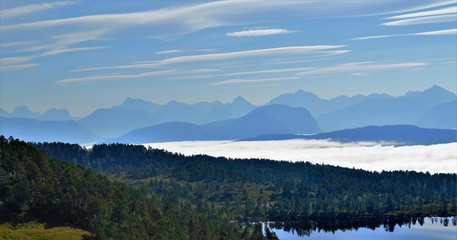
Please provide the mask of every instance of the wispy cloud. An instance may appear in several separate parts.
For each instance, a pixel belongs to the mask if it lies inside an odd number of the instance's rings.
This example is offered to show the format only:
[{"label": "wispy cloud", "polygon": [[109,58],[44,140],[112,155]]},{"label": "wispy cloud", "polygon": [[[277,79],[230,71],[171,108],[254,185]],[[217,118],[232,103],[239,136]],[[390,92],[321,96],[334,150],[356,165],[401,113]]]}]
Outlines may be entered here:
[{"label": "wispy cloud", "polygon": [[233,79],[216,82],[208,84],[208,85],[213,86],[221,85],[234,84],[241,84],[254,83],[267,82],[278,81],[295,80],[301,78],[299,77],[278,77],[276,78],[263,78],[243,79]]},{"label": "wispy cloud", "polygon": [[309,56],[319,56],[331,54],[335,54],[335,55],[347,53],[350,50],[333,50],[336,49],[346,47],[343,45],[318,45],[314,46],[295,46],[272,48],[250,50],[220,53],[204,54],[190,55],[174,57],[156,61],[134,64],[93,68],[74,70],[75,71],[89,71],[109,69],[118,69],[141,68],[154,68],[159,66],[182,63],[190,62],[213,61],[217,61],[235,59],[253,57],[273,55],[282,55],[286,54],[290,55],[295,54],[300,54],[303,58],[305,53]]},{"label": "wispy cloud", "polygon": [[457,7],[449,7],[440,9],[437,10],[425,11],[413,13],[398,15],[390,17],[385,18],[387,19],[397,19],[410,18],[414,18],[421,17],[438,15],[447,14],[453,14],[457,13]]},{"label": "wispy cloud", "polygon": [[273,35],[291,33],[295,31],[286,30],[288,29],[273,28],[267,29],[269,28],[253,28],[255,29],[250,29],[241,31],[228,33],[226,34],[227,36],[236,37],[249,37],[262,36]]},{"label": "wispy cloud", "polygon": [[413,33],[400,34],[382,35],[371,36],[355,38],[351,39],[352,40],[367,40],[371,39],[388,38],[393,37],[412,36],[428,36],[447,35],[453,35],[457,34],[457,29],[447,29],[443,30],[440,30],[423,32]]},{"label": "wispy cloud", "polygon": [[431,16],[412,18],[402,20],[387,22],[382,24],[382,25],[387,26],[399,26],[408,25],[425,24],[436,23],[447,22],[451,22],[456,21],[457,17],[457,14],[447,14],[443,15]]},{"label": "wispy cloud", "polygon": [[400,63],[380,63],[363,62],[355,63],[340,64],[335,66],[327,67],[316,68],[312,70],[304,71],[296,74],[300,76],[309,75],[324,75],[345,73],[349,73],[353,74],[373,72],[397,70],[402,69],[411,69],[416,68],[423,67],[427,65],[427,63],[420,62]]},{"label": "wispy cloud", "polygon": [[441,30],[425,32],[422,32],[414,34],[415,35],[429,35],[427,36],[434,35],[456,35],[457,33],[457,29],[449,29],[445,30]]},{"label": "wispy cloud", "polygon": [[0,65],[0,71],[18,71],[23,70],[28,68],[37,67],[38,65],[39,64],[35,64],[31,63],[33,64],[22,64],[4,65]]},{"label": "wispy cloud", "polygon": [[248,75],[266,74],[268,73],[277,73],[294,72],[308,70],[310,69],[308,68],[285,68],[281,69],[276,69],[258,70],[254,71],[236,72],[224,74],[224,76],[231,76]]},{"label": "wispy cloud", "polygon": [[158,55],[166,54],[170,54],[179,53],[183,51],[181,50],[165,50],[163,51],[159,51],[154,53]]},{"label": "wispy cloud", "polygon": [[33,4],[17,7],[1,10],[0,11],[0,18],[8,18],[17,17],[30,14],[36,13],[55,8],[68,6],[73,5],[78,3],[78,1],[56,1],[54,2],[47,2],[43,3]]},{"label": "wispy cloud", "polygon": [[[73,78],[64,79],[56,81],[56,83],[64,84],[73,83],[87,82],[102,81],[125,80],[141,78],[156,76],[168,76],[185,75],[198,74],[211,73],[219,71],[218,69],[193,69],[189,70],[177,69],[167,69],[169,70],[151,71],[141,73],[131,74],[124,74],[126,73],[118,74],[115,73],[111,74],[106,74],[102,75],[92,76]],[[189,80],[193,76],[187,76]]]}]

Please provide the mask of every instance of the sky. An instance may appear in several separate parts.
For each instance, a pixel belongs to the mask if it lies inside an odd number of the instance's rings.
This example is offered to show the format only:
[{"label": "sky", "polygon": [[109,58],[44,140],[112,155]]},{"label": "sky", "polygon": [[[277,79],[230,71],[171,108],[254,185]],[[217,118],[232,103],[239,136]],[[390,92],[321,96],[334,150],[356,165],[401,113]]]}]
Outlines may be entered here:
[{"label": "sky", "polygon": [[294,162],[301,161],[310,162],[316,164],[323,164],[381,172],[382,171],[394,171],[398,170],[413,171],[436,173],[455,173],[457,166],[457,143],[440,144],[424,146],[425,145],[403,146],[396,147],[386,143],[382,144],[373,142],[364,142],[342,143],[325,140],[308,140],[297,139],[293,140],[269,141],[195,141],[152,143],[144,144],[145,146],[180,153],[186,155],[204,154],[217,157],[221,156],[231,158],[252,158],[277,160]]},{"label": "sky", "polygon": [[10,112],[16,107],[26,105],[33,111],[44,112],[50,108],[66,108],[75,116],[84,116],[98,108],[119,105],[128,97],[139,98],[161,104],[174,100],[190,103],[202,101],[215,101],[230,102],[239,95],[256,104],[262,104],[281,94],[305,90],[327,99],[341,95],[384,93],[398,96],[410,91],[424,90],[435,84],[457,93],[457,4],[455,0],[274,0],[180,1],[157,1],[69,0],[49,1],[1,0],[0,5],[0,107]]}]

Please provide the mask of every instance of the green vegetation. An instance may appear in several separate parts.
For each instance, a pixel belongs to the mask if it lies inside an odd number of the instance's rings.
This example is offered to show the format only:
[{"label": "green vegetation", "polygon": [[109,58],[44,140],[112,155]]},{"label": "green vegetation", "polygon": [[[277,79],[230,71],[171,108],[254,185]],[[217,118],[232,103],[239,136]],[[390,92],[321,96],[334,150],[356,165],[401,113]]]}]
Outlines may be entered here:
[{"label": "green vegetation", "polygon": [[4,224],[0,225],[0,239],[5,240],[40,240],[44,239],[49,240],[83,240],[91,234],[86,231],[79,229],[68,227],[53,227],[47,228],[44,224],[30,223],[25,224],[20,224],[14,226],[10,224]]},{"label": "green vegetation", "polygon": [[140,191],[121,183],[115,183],[89,169],[65,162],[54,160],[35,148],[19,140],[8,139],[0,135],[0,223],[21,223],[35,221],[46,223],[55,226],[74,226],[85,230],[91,233],[89,237],[96,239],[249,239],[253,232],[229,223],[228,219],[210,212],[206,206],[200,204],[189,206],[173,196],[166,198],[155,199],[154,194],[143,195]]},{"label": "green vegetation", "polygon": [[262,221],[266,220],[297,221],[313,219],[349,219],[393,217],[398,218],[430,215],[457,216],[457,174],[435,174],[399,171],[378,173],[323,165],[314,165],[306,162],[294,163],[255,159],[245,159],[237,160],[199,155],[190,157],[135,145],[115,144],[94,145],[90,150],[74,144],[56,143],[39,143],[27,144],[21,141],[0,136],[0,223],[18,224],[36,221],[51,226],[69,226],[90,232],[85,238],[100,239],[266,239],[276,239],[275,233],[265,230],[263,234],[260,223],[245,227],[231,222],[235,220]]},{"label": "green vegetation", "polygon": [[381,173],[323,165],[315,165],[304,162],[294,163],[255,159],[245,159],[237,160],[200,155],[188,157],[182,155],[136,145],[112,144],[95,145],[90,151],[77,145],[58,143],[45,143],[34,145],[56,158],[92,168],[118,181],[122,181],[141,188],[145,194],[154,194],[162,202],[167,202],[171,199],[176,199],[188,207],[208,206],[210,211],[224,215],[230,219],[245,220],[297,220],[309,218],[317,219],[328,218],[347,218],[375,216],[457,215],[457,174],[435,174],[401,171]]}]

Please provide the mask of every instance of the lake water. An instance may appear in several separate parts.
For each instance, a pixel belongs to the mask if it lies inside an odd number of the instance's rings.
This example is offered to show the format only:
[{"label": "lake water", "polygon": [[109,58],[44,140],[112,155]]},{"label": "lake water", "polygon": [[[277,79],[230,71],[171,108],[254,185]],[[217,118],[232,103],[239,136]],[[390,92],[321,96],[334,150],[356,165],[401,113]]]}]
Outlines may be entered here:
[{"label": "lake water", "polygon": [[318,224],[312,222],[294,223],[265,223],[273,231],[274,231],[280,239],[291,240],[301,240],[305,239],[322,240],[349,240],[358,239],[381,240],[408,240],[412,239],[417,240],[457,240],[457,233],[456,218],[447,218],[447,224],[445,218],[423,218],[418,221],[416,220],[407,221],[402,223],[393,222],[375,223],[368,223],[363,227],[359,227],[350,223],[345,226],[341,226],[344,222],[340,222],[340,226],[334,226],[328,223]]}]

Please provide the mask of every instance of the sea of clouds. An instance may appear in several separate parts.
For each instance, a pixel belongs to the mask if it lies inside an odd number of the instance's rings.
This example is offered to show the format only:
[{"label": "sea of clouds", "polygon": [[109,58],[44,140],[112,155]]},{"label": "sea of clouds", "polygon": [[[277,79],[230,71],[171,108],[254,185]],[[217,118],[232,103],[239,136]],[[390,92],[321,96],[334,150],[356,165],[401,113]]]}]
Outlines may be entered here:
[{"label": "sea of clouds", "polygon": [[144,146],[161,149],[186,155],[206,154],[212,156],[221,156],[231,158],[260,158],[289,161],[293,162],[300,161],[307,161],[313,163],[325,164],[374,171],[410,170],[434,173],[457,173],[457,143],[453,143],[424,146],[420,145],[408,146],[394,146],[384,143],[383,144],[370,142],[348,143],[342,143],[324,140],[303,140],[262,141],[195,141],[152,143],[144,144]]}]

